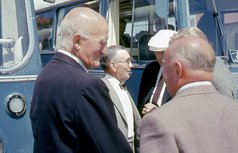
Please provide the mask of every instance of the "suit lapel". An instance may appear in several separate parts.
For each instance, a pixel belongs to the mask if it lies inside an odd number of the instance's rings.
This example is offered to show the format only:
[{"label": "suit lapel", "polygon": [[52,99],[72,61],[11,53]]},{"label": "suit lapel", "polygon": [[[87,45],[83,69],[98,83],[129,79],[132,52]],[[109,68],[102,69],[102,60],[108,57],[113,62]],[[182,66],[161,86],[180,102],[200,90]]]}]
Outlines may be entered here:
[{"label": "suit lapel", "polygon": [[133,112],[133,115],[136,126],[138,126],[139,123],[141,119],[140,115],[134,102],[127,89],[126,91],[130,99],[131,104]]},{"label": "suit lapel", "polygon": [[125,122],[126,123],[127,123],[126,120],[125,114],[121,103],[119,98],[116,93],[116,92],[113,87],[106,78],[102,78],[102,79],[105,83],[109,89],[109,93],[115,107],[118,111],[122,117]]}]

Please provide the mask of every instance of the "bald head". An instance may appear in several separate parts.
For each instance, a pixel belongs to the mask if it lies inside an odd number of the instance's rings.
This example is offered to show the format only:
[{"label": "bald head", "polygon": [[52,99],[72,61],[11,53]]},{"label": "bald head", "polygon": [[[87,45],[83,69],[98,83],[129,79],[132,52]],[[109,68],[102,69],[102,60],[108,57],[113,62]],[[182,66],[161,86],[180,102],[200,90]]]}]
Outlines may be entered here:
[{"label": "bald head", "polygon": [[69,52],[73,55],[76,56],[87,69],[92,69],[98,67],[100,63],[99,59],[107,53],[106,47],[107,45],[108,33],[108,28],[107,23],[103,16],[98,13],[90,8],[82,7],[78,7],[73,9],[66,15],[61,24],[61,42],[60,49]]},{"label": "bald head", "polygon": [[215,56],[214,51],[210,45],[206,40],[196,37],[186,37],[184,38],[180,38],[173,41],[165,53],[164,60],[164,70],[163,75],[169,91],[172,96],[174,96],[179,88],[186,84],[199,81],[212,81],[213,72],[215,65]]},{"label": "bald head", "polygon": [[203,39],[207,41],[208,41],[206,36],[199,28],[195,27],[190,27],[180,30],[170,38],[170,42],[168,43],[171,43],[176,40],[180,38],[193,37],[195,37]]},{"label": "bald head", "polygon": [[[89,8],[83,7],[78,7],[73,9],[65,16],[65,20],[74,20],[75,22],[76,23],[81,25],[81,31],[88,32],[87,35],[96,34],[101,32],[101,30],[106,30],[108,29],[103,29],[99,27],[104,27],[103,25],[107,26],[107,23],[103,16],[102,16],[97,12]],[[98,26],[99,25],[101,26]],[[95,28],[96,27],[98,28]]]},{"label": "bald head", "polygon": [[64,17],[64,18],[61,24],[61,37],[62,39],[61,44],[61,48],[63,48],[69,50],[69,46],[70,48],[72,44],[72,42],[69,42],[70,36],[71,38],[76,34],[78,34],[84,37],[90,37],[94,35],[97,35],[101,33],[108,33],[107,23],[103,16],[102,16],[97,12],[89,8],[85,7],[77,7],[73,9]]},{"label": "bald head", "polygon": [[215,55],[214,51],[209,43],[205,40],[201,38],[193,37],[184,37],[186,38],[182,38],[175,40],[177,41],[172,42],[169,48],[173,57],[181,60],[186,61],[186,62],[189,66],[190,67],[195,70],[201,70],[209,72],[211,72],[214,70],[215,62]]}]

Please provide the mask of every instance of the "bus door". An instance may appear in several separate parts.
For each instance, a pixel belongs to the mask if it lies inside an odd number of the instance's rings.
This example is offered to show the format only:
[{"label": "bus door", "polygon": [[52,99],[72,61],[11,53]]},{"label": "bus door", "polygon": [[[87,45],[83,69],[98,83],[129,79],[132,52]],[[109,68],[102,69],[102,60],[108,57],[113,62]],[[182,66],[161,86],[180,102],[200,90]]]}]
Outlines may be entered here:
[{"label": "bus door", "polygon": [[37,33],[34,15],[33,2],[30,0],[1,0],[0,7],[0,153],[33,153],[33,139],[30,120],[29,116],[30,104],[32,96],[34,83],[37,75],[41,69],[41,64],[39,52]]}]

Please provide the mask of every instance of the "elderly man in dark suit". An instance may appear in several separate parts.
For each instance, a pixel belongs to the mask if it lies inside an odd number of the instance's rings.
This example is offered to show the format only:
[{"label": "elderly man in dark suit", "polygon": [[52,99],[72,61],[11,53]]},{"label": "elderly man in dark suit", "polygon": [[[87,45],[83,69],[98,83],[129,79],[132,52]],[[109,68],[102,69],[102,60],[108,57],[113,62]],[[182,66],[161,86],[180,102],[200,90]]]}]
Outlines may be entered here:
[{"label": "elderly man in dark suit", "polygon": [[34,153],[122,153],[133,153],[124,136],[117,126],[115,113],[114,112],[112,102],[108,93],[108,89],[101,79],[87,73],[88,69],[97,68],[100,64],[100,58],[106,54],[106,44],[108,36],[108,30],[106,20],[98,13],[88,8],[80,7],[71,10],[65,17],[61,24],[61,44],[60,48],[53,58],[39,75],[36,82],[32,100],[30,114],[34,138]]},{"label": "elderly man in dark suit", "polygon": [[166,83],[169,92],[173,98],[171,101],[161,106],[160,109],[157,109],[146,115],[142,120],[140,145],[141,147],[141,153],[177,153],[181,152],[188,153],[222,153],[226,152],[233,153],[237,152],[238,148],[238,136],[237,132],[238,126],[238,122],[237,118],[238,114],[238,103],[234,100],[226,96],[222,95],[217,91],[215,89],[211,82],[213,78],[213,72],[215,65],[216,57],[215,59],[214,51],[210,45],[206,40],[196,37],[191,36],[189,37],[174,39],[165,53],[163,63],[163,77]]}]

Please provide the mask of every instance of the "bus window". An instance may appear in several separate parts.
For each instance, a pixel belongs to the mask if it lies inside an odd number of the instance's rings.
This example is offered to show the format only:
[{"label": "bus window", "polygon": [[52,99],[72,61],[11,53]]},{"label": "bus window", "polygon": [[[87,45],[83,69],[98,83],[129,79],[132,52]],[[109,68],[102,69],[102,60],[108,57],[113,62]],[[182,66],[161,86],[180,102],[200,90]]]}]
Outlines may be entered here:
[{"label": "bus window", "polygon": [[37,25],[37,29],[39,37],[39,46],[41,50],[47,50],[52,49],[52,35],[53,27],[52,29],[53,19],[53,11],[49,11],[49,12],[42,13],[37,15],[36,18]]},{"label": "bus window", "polygon": [[227,39],[227,47],[230,49],[238,50],[238,27],[237,29],[238,25],[238,11],[232,11],[230,12],[225,12],[224,15],[224,31],[226,35]]},{"label": "bus window", "polygon": [[[134,8],[133,17],[133,21],[131,22],[132,30],[131,28],[132,35],[131,33],[131,38],[133,41],[131,48],[132,47],[133,52],[136,52],[137,54],[134,53],[133,55],[138,55],[133,58],[141,61],[145,60],[146,61],[151,60],[155,60],[156,58],[153,52],[149,51],[148,44],[148,42],[153,35],[157,32],[162,29],[171,29],[175,30],[175,19],[174,14],[170,12],[168,13],[168,17],[164,18],[164,15],[162,18],[161,16],[156,9],[156,7],[164,6],[167,5],[168,1],[158,1],[153,0],[149,1],[135,1]],[[174,3],[169,3],[169,4],[173,4]]]},{"label": "bus window", "polygon": [[122,18],[120,18],[120,23],[119,27],[120,25],[119,32],[119,44],[127,48],[131,47],[130,46],[130,34],[126,32],[127,23],[126,19]]},{"label": "bus window", "polygon": [[193,3],[193,1],[189,1],[189,9],[190,21],[189,21],[191,26],[196,26],[202,30],[206,35],[208,39],[208,40],[214,49],[216,53],[217,56],[224,56],[224,58],[228,58],[228,50],[236,50],[238,49],[237,42],[236,44],[238,37],[237,39],[238,32],[237,28],[238,24],[238,10],[237,8],[238,2],[236,1],[229,0],[225,2],[221,0],[215,0],[213,4],[209,2],[205,1],[199,1],[199,3]]},{"label": "bus window", "polygon": [[[0,68],[4,69],[16,66],[23,58],[26,55],[28,47],[29,41],[28,35],[27,24],[26,20],[24,18],[26,15],[24,9],[24,4],[18,1],[12,0],[3,0],[2,2],[1,0],[0,11],[1,11],[0,16],[1,27],[0,28]],[[11,9],[13,5],[19,9],[15,9],[15,8]]]}]

